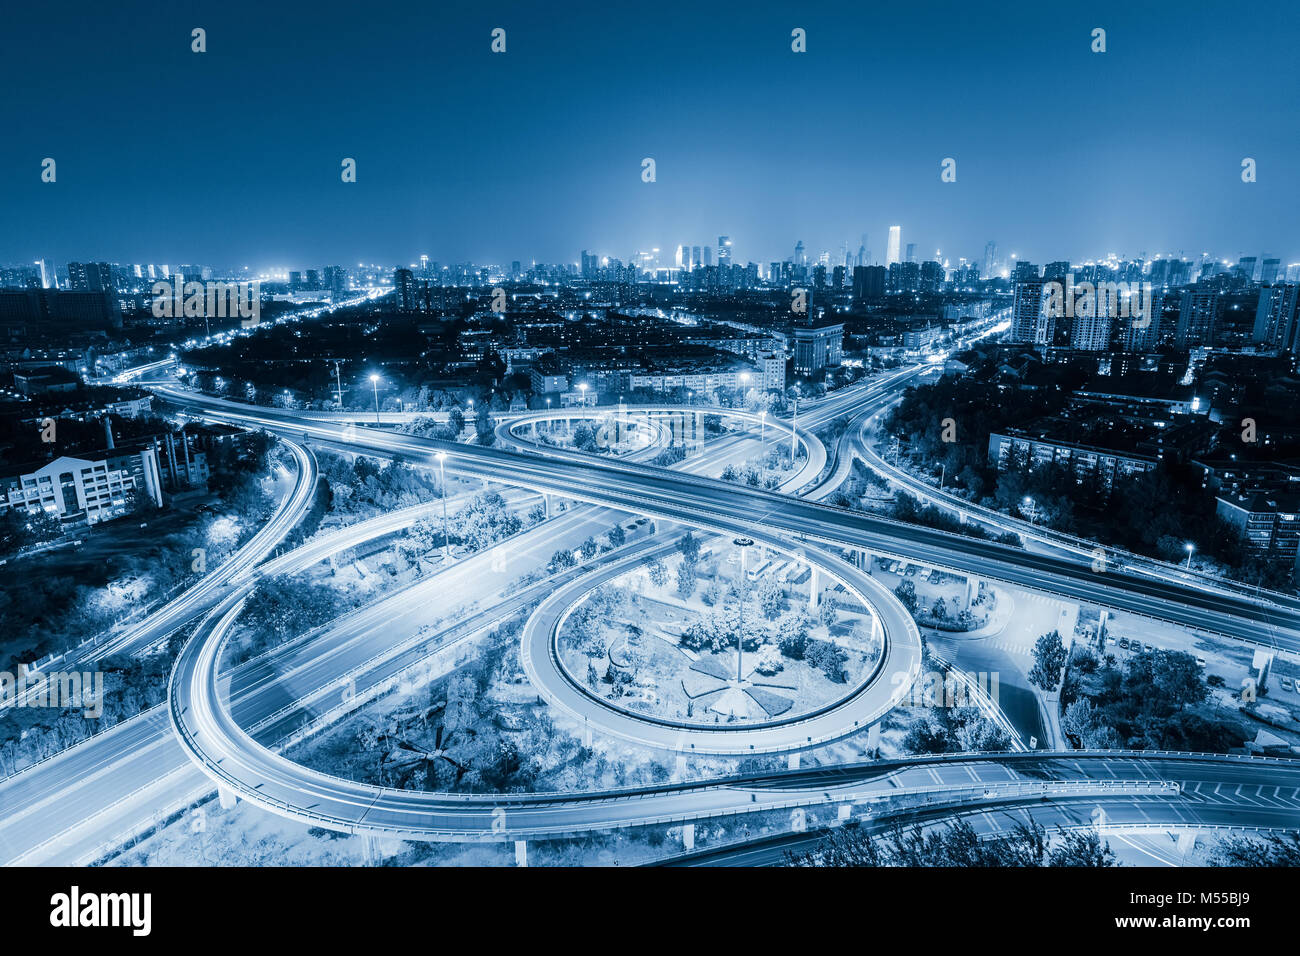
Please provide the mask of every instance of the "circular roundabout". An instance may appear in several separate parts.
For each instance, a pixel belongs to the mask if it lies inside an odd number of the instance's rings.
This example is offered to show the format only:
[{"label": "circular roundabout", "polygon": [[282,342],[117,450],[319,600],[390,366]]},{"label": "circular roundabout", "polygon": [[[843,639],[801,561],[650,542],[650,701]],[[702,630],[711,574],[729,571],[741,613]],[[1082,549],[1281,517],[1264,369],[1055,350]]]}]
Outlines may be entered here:
[{"label": "circular roundabout", "polygon": [[[865,608],[871,637],[879,649],[832,694],[799,700],[789,677],[763,675],[753,653],[748,669],[734,648],[717,655],[699,654],[685,670],[684,693],[700,701],[699,711],[686,716],[678,709],[649,706],[645,695],[615,699],[599,691],[594,664],[586,675],[579,674],[561,649],[561,638],[577,610],[603,587],[643,565],[674,553],[675,538],[646,551],[609,563],[560,587],[539,604],[526,623],[521,639],[520,660],[531,682],[548,704],[584,727],[640,745],[682,753],[737,756],[805,750],[847,737],[876,723],[904,697],[920,670],[920,634],[908,611],[886,587],[829,552],[806,545],[797,555],[814,575],[820,574]],[[610,647],[611,673],[624,669],[620,646]],[[721,670],[718,664],[736,658],[735,672]],[[765,546],[779,552],[777,541],[764,541]]]}]

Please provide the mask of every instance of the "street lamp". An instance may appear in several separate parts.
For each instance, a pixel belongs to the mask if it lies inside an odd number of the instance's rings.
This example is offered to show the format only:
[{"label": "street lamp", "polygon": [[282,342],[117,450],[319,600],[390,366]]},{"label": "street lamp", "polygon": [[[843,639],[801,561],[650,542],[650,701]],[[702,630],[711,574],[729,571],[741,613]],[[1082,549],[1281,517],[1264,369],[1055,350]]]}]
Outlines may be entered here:
[{"label": "street lamp", "polygon": [[447,490],[445,474],[445,462],[447,455],[445,451],[438,451],[435,456],[439,464],[442,505],[442,518],[444,541],[444,560],[449,563],[450,559],[447,508]]},{"label": "street lamp", "polygon": [[1186,570],[1190,571],[1190,561],[1195,548],[1194,544],[1190,542],[1185,544],[1185,548],[1188,554],[1186,565]]},{"label": "street lamp", "polygon": [[759,412],[760,422],[760,459],[762,475],[766,476],[766,457],[765,434],[765,423],[767,412],[765,408]]},{"label": "street lamp", "polygon": [[1026,511],[1028,519],[1032,525],[1035,521],[1037,513],[1037,504],[1031,496],[1025,496],[1022,500],[1022,509]]},{"label": "street lamp", "polygon": [[791,448],[790,452],[791,458],[791,465],[794,466],[796,455],[797,427],[797,418],[799,391],[795,387],[793,397],[793,418],[791,428]]},{"label": "street lamp", "polygon": [[744,598],[748,583],[747,574],[747,548],[754,546],[754,540],[744,537],[737,537],[733,543],[740,549],[741,561],[741,584],[739,592],[739,606],[737,644],[737,686],[743,679],[742,661],[743,645]]},{"label": "street lamp", "polygon": [[372,383],[372,388],[374,395],[374,401],[377,426],[380,422],[379,407],[377,393],[377,383],[379,379],[379,375],[371,373],[370,380]]}]

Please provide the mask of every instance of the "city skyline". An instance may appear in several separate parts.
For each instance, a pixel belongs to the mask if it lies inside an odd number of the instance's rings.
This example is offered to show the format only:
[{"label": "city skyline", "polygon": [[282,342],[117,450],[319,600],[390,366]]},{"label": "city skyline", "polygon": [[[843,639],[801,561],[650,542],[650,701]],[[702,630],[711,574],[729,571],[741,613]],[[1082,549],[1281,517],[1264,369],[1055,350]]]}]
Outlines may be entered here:
[{"label": "city skyline", "polygon": [[[584,246],[610,256],[732,235],[740,261],[784,259],[797,238],[815,253],[868,237],[878,259],[887,227],[900,222],[920,251],[976,261],[989,238],[1033,261],[1142,253],[1300,256],[1285,231],[1300,211],[1295,182],[1300,133],[1278,119],[1296,112],[1295,26],[1276,3],[1208,29],[1194,4],[1182,16],[1109,4],[1050,12],[1022,3],[978,12],[947,4],[938,11],[790,11],[769,4],[741,18],[722,8],[668,7],[658,18],[588,5],[552,17],[510,5],[487,14],[370,11],[352,20],[258,8],[256,34],[238,26],[253,10],[238,3],[194,18],[163,7],[129,24],[123,42],[102,48],[99,33],[122,24],[91,4],[66,19],[18,10],[15,24],[31,41],[7,56],[0,75],[37,97],[0,160],[0,202],[20,228],[0,239],[0,260],[21,262],[40,257],[158,261],[186,235],[184,259],[259,265],[296,261],[400,261],[421,253],[443,262],[569,261]],[[122,136],[124,113],[105,104],[148,107],[158,91],[181,107],[142,121],[152,133]],[[41,66],[42,51],[56,44],[103,81],[92,85]],[[191,53],[190,31],[206,29],[206,53]],[[491,52],[491,30],[506,29],[506,53]],[[1091,31],[1106,29],[1107,52],[1091,52]],[[339,178],[344,158],[357,160],[356,183]],[[40,181],[44,158],[57,160],[56,182]],[[1241,182],[1242,159],[1256,160],[1257,181]],[[150,73],[120,67],[130,57],[151,59]],[[366,123],[397,123],[384,137],[368,136]],[[941,182],[941,162],[955,158],[956,182]],[[807,53],[791,51],[794,28],[806,31]],[[655,182],[642,182],[644,158],[655,159]]]}]

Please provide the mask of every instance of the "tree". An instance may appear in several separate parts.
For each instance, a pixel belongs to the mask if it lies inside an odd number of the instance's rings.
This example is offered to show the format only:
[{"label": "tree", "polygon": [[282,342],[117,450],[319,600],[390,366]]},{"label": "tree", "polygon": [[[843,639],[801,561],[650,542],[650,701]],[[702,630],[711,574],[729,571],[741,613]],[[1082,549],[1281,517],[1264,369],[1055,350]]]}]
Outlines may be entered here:
[{"label": "tree", "polygon": [[566,549],[560,549],[554,553],[548,565],[552,571],[573,567],[577,562],[572,552]]},{"label": "tree", "polygon": [[835,683],[843,683],[847,680],[848,674],[843,665],[847,662],[847,654],[832,641],[810,640],[807,644],[805,656],[809,664],[821,670],[828,679]]},{"label": "tree", "polygon": [[1300,834],[1291,832],[1286,834],[1271,834],[1262,841],[1250,837],[1232,836],[1222,839],[1208,862],[1212,867],[1300,867]]},{"label": "tree", "polygon": [[1070,703],[1061,719],[1062,730],[1068,735],[1080,741],[1097,729],[1100,721],[1097,709],[1087,698],[1081,698]]},{"label": "tree", "polygon": [[918,599],[914,583],[910,580],[904,579],[899,585],[895,587],[894,592],[898,598],[911,613],[915,613],[918,606]]},{"label": "tree", "polygon": [[697,565],[683,556],[678,566],[677,573],[677,583],[676,592],[681,599],[688,600],[694,593],[697,581]]},{"label": "tree", "polygon": [[648,575],[649,579],[654,586],[661,588],[667,585],[668,579],[668,574],[667,569],[662,561],[656,558],[648,566]]},{"label": "tree", "polygon": [[778,623],[778,644],[782,653],[789,658],[797,660],[803,659],[807,648],[809,631],[812,626],[812,621],[806,610],[801,606],[782,616]]},{"label": "tree", "polygon": [[597,554],[599,549],[594,537],[590,536],[579,546],[584,560],[589,560]]},{"label": "tree", "polygon": [[780,649],[775,643],[765,643],[760,646],[755,664],[755,670],[765,676],[772,676],[781,671],[784,666]]},{"label": "tree", "polygon": [[1094,831],[1064,831],[1058,827],[1058,841],[1048,855],[1048,866],[1057,867],[1086,867],[1101,868],[1116,866],[1115,857],[1108,844],[1103,844],[1098,834]]},{"label": "tree", "polygon": [[774,578],[766,577],[759,585],[757,591],[758,604],[763,614],[770,620],[776,620],[785,609],[787,605],[784,589]]},{"label": "tree", "polygon": [[1040,636],[1035,645],[1033,652],[1035,663],[1028,676],[1031,684],[1045,691],[1053,690],[1060,681],[1062,671],[1066,662],[1066,651],[1062,640],[1058,632],[1054,630],[1048,634]]},{"label": "tree", "polygon": [[616,524],[607,532],[607,537],[612,548],[617,548],[622,546],[626,540],[626,532],[621,524]]}]

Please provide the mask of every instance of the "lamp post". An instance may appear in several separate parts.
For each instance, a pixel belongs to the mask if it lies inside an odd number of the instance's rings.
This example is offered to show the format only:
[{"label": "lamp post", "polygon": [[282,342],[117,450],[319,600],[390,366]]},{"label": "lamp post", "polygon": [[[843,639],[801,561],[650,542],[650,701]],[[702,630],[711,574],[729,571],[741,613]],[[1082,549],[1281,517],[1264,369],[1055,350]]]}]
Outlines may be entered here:
[{"label": "lamp post", "polygon": [[376,420],[377,425],[380,424],[379,406],[377,394],[377,383],[380,377],[376,374],[371,374],[370,379],[374,396],[374,401]]},{"label": "lamp post", "polygon": [[760,421],[760,455],[761,473],[766,478],[766,456],[765,433],[765,424],[767,412],[765,408],[759,412]]},{"label": "lamp post", "polygon": [[447,455],[445,451],[438,451],[435,456],[439,464],[442,505],[442,520],[444,540],[444,561],[450,562],[447,505],[447,490],[445,474],[445,462]]},{"label": "lamp post", "polygon": [[1022,507],[1026,512],[1029,522],[1034,524],[1038,509],[1035,500],[1030,496],[1025,496],[1022,500]]},{"label": "lamp post", "polygon": [[342,401],[341,378],[339,367],[339,361],[335,360],[336,381],[337,393],[337,404],[340,410],[342,409]]},{"label": "lamp post", "polygon": [[747,571],[747,550],[754,545],[754,540],[744,537],[737,537],[733,543],[740,549],[741,561],[741,585],[739,591],[739,606],[737,644],[737,674],[736,678],[738,686],[743,679],[742,661],[743,657],[744,619],[744,604],[745,592],[748,586]]},{"label": "lamp post", "polygon": [[1190,563],[1195,547],[1193,543],[1189,542],[1185,544],[1185,548],[1188,554],[1186,564],[1186,570],[1190,571]]},{"label": "lamp post", "polygon": [[798,400],[799,396],[798,390],[796,389],[793,396],[793,418],[791,428],[791,447],[790,451],[791,459],[791,465],[794,465],[796,456]]}]

